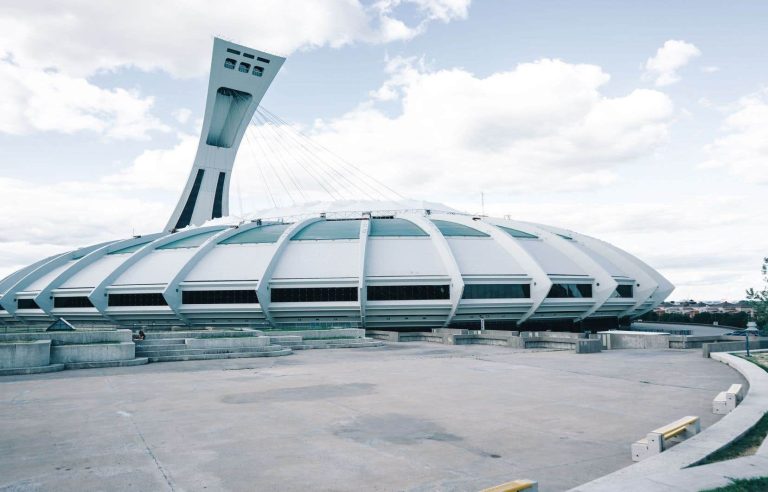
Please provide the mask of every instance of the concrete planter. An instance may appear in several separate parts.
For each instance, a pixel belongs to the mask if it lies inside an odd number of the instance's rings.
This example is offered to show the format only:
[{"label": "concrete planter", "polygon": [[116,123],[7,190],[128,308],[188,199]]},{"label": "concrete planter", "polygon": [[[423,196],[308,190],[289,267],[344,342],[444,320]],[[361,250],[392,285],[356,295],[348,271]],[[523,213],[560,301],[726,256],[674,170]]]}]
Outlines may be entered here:
[{"label": "concrete planter", "polygon": [[35,367],[48,366],[50,363],[50,351],[51,343],[48,339],[28,342],[10,342],[0,343],[0,369],[11,369]]}]

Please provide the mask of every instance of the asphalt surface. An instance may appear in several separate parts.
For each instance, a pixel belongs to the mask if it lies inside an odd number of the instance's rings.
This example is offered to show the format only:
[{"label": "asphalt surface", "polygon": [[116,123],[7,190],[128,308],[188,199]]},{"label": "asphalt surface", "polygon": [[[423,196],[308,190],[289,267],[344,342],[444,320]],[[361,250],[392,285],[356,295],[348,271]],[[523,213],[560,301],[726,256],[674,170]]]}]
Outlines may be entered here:
[{"label": "asphalt surface", "polygon": [[287,357],[163,363],[127,368],[81,370],[39,375],[0,378],[0,491],[169,490],[185,491],[252,490],[475,490],[518,478],[539,479],[541,490],[564,490],[631,464],[630,444],[651,430],[686,415],[699,415],[704,429],[721,417],[711,414],[711,401],[718,392],[743,379],[727,366],[701,356],[700,350],[620,350],[591,354],[556,351],[519,350],[490,346],[448,346],[424,343],[400,343],[377,348],[302,351]]}]

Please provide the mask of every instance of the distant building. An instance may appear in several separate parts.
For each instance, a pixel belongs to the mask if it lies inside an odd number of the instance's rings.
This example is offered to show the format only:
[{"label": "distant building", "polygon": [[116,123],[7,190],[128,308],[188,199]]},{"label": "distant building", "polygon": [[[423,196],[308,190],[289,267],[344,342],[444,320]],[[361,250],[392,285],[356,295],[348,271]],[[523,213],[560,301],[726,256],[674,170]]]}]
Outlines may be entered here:
[{"label": "distant building", "polygon": [[754,309],[749,302],[741,300],[735,303],[727,302],[722,302],[708,303],[691,301],[667,302],[662,303],[653,310],[656,314],[680,314],[692,317],[702,313],[711,313],[732,314],[744,312],[748,314],[750,318],[754,316]]}]

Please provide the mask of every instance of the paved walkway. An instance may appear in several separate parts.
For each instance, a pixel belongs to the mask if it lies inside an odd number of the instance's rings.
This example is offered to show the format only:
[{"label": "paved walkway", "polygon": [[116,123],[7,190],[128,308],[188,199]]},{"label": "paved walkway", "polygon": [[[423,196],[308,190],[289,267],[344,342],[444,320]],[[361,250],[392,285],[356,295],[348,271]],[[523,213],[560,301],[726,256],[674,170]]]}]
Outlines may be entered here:
[{"label": "paved walkway", "polygon": [[701,415],[704,429],[721,419],[710,412],[711,398],[731,383],[743,381],[737,372],[694,351],[619,350],[593,354],[552,351],[525,351],[493,346],[450,346],[422,343],[399,343],[379,348],[305,351],[283,358],[161,363],[131,368],[100,369],[0,378],[0,490],[223,490],[476,490],[517,478],[539,479],[542,491],[567,489],[630,465],[630,444],[651,429],[688,414]]},{"label": "paved walkway", "polygon": [[693,492],[720,487],[731,483],[731,478],[751,478],[768,476],[768,440],[764,441],[755,455],[701,466],[691,466],[747,431],[768,411],[768,372],[749,362],[730,354],[716,353],[711,357],[739,370],[749,382],[749,391],[744,400],[737,408],[706,431],[658,455],[573,489],[580,492],[609,492],[619,490],[623,492],[644,491],[688,491]]}]

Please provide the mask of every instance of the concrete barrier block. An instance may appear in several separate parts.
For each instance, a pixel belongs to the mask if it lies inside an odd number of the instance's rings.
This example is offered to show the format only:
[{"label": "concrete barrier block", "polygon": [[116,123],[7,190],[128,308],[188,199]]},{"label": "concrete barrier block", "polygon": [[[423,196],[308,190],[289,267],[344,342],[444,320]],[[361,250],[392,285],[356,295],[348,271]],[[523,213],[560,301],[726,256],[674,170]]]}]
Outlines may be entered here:
[{"label": "concrete barrier block", "polygon": [[597,339],[578,339],[575,348],[575,353],[596,353],[602,351],[602,344],[601,340]]},{"label": "concrete barrier block", "polygon": [[50,365],[50,350],[51,344],[50,340],[35,340],[37,341],[19,342],[4,342],[0,343],[0,369],[15,369],[46,366]]},{"label": "concrete barrier block", "polygon": [[132,342],[122,342],[118,343],[100,343],[65,345],[51,345],[50,356],[51,363],[97,362],[106,361],[113,361],[135,359],[135,344]]}]

